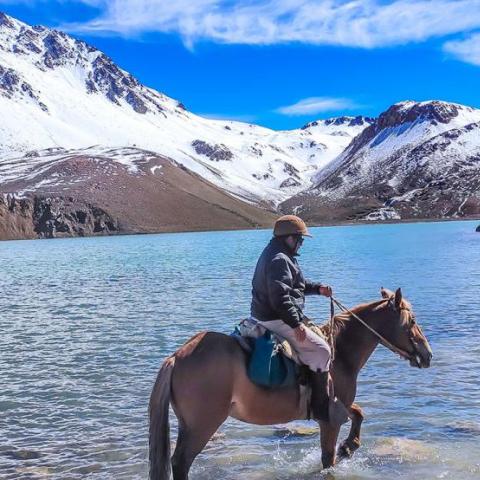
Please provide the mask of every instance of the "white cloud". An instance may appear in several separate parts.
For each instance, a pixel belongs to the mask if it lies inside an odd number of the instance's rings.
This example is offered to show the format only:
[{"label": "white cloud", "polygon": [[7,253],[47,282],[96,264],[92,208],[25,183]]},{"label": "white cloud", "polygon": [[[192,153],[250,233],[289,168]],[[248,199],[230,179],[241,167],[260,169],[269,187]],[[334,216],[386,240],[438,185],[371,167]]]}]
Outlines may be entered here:
[{"label": "white cloud", "polygon": [[309,115],[338,110],[346,110],[358,108],[359,106],[350,100],[345,98],[315,97],[310,97],[301,100],[291,105],[280,107],[274,111],[283,115],[294,116]]},{"label": "white cloud", "polygon": [[100,16],[86,23],[66,26],[69,30],[93,33],[103,33],[108,32],[128,36],[151,32],[175,33],[181,36],[186,44],[190,45],[200,40],[206,40],[223,43],[268,45],[277,43],[300,42],[319,45],[336,45],[369,48],[404,44],[457,33],[468,32],[480,27],[480,0],[255,0],[105,0]]},{"label": "white cloud", "polygon": [[465,62],[480,66],[480,33],[476,33],[467,38],[463,40],[451,41],[444,44],[443,49],[447,52],[453,55],[457,58]]},{"label": "white cloud", "polygon": [[256,121],[256,117],[254,115],[244,114],[232,115],[228,114],[216,113],[198,113],[198,115],[204,118],[207,118],[215,120],[232,121],[236,121],[244,123],[253,123]]},{"label": "white cloud", "polygon": [[8,5],[15,4],[22,4],[30,6],[34,6],[36,4],[44,5],[50,3],[82,3],[91,6],[96,7],[101,6],[105,6],[108,0],[0,0],[0,5],[4,4]]}]

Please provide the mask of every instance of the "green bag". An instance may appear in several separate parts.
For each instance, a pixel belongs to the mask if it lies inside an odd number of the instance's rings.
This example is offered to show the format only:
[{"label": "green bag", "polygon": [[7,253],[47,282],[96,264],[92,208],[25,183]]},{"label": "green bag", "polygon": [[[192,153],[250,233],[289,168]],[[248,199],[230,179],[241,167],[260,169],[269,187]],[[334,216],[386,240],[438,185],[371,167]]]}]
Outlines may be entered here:
[{"label": "green bag", "polygon": [[256,339],[253,346],[253,351],[250,358],[248,366],[248,375],[251,381],[258,385],[271,388],[276,387],[291,387],[297,385],[298,367],[291,359],[287,358],[276,348],[277,344],[273,339],[271,334],[268,330],[264,335]]}]

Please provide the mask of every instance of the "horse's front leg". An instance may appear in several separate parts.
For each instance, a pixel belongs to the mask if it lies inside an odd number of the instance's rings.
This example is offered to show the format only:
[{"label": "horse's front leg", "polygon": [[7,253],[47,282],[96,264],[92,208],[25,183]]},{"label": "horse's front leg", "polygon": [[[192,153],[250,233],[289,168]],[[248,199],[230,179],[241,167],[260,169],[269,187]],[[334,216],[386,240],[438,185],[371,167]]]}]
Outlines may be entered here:
[{"label": "horse's front leg", "polygon": [[345,441],[341,445],[338,450],[338,454],[340,458],[347,458],[351,457],[356,450],[360,447],[360,436],[361,426],[364,419],[363,410],[356,404],[354,403],[350,406],[349,411],[350,417],[352,421],[349,435]]},{"label": "horse's front leg", "polygon": [[329,468],[335,465],[336,442],[337,442],[340,427],[335,427],[326,422],[321,421],[320,424],[320,428],[321,436],[320,434],[322,457],[322,462],[323,468]]}]

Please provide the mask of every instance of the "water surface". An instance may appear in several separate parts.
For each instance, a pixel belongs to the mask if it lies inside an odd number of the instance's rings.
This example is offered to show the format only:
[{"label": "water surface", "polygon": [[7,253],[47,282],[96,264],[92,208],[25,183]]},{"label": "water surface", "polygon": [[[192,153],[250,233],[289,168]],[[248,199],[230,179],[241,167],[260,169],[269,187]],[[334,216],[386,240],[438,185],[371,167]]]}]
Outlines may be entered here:
[{"label": "water surface", "polygon": [[[230,333],[234,321],[248,314],[251,278],[257,257],[270,236],[269,231],[237,231],[34,241],[0,242],[0,479],[143,479],[147,477],[147,402],[154,379],[163,359],[198,330],[210,329]],[[193,479],[385,479],[480,478],[480,317],[480,234],[474,232],[475,222],[434,223],[314,228],[315,239],[305,242],[300,260],[308,277],[333,285],[336,295],[349,306],[378,298],[381,285],[391,289],[401,286],[414,308],[435,353],[430,370],[416,370],[380,346],[361,375],[357,399],[367,415],[363,431],[363,446],[355,456],[326,474],[320,472],[319,440],[313,422],[295,422],[291,427],[303,427],[303,435],[289,432],[284,426],[260,427],[229,420],[194,463]],[[307,299],[307,314],[322,321],[328,316],[328,302],[320,297]]]}]

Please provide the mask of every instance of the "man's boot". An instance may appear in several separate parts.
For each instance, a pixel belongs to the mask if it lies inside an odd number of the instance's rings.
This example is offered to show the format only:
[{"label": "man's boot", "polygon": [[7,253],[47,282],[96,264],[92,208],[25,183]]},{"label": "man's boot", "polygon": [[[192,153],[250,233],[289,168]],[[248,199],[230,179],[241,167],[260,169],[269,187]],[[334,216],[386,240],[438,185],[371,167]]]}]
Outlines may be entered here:
[{"label": "man's boot", "polygon": [[318,371],[311,374],[311,385],[312,389],[311,396],[311,410],[313,418],[318,421],[329,421],[329,372],[324,372]]},{"label": "man's boot", "polygon": [[343,403],[336,398],[333,394],[333,383],[330,378],[329,372],[322,372],[318,371],[312,374],[312,379],[311,383],[312,387],[311,404],[311,409],[313,418],[318,421],[324,421],[329,423],[333,426],[340,426],[348,420],[348,413]]}]

